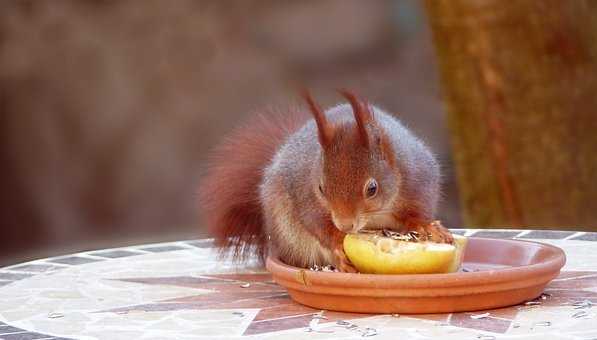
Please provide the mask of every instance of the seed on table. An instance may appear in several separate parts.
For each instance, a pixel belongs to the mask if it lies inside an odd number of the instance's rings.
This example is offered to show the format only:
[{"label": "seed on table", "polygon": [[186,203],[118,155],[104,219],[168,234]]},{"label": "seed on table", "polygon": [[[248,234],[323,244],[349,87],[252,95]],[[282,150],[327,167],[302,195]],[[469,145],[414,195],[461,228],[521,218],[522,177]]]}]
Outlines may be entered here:
[{"label": "seed on table", "polygon": [[582,310],[583,311],[579,311],[575,313],[570,317],[574,318],[581,318],[589,315],[588,314],[586,311]]},{"label": "seed on table", "polygon": [[582,300],[584,301],[578,301],[573,303],[572,305],[575,306],[575,309],[579,309],[590,308],[594,305],[593,304],[591,301],[587,300]]},{"label": "seed on table", "polygon": [[368,327],[367,327],[362,334],[362,337],[369,337],[374,336],[378,334],[376,329]]},{"label": "seed on table", "polygon": [[544,293],[541,295],[541,299],[544,300],[545,300],[552,297],[552,295],[548,293]]},{"label": "seed on table", "polygon": [[477,339],[486,340],[495,340],[496,338],[496,337],[491,335],[487,335],[479,334],[478,336],[477,334]]}]

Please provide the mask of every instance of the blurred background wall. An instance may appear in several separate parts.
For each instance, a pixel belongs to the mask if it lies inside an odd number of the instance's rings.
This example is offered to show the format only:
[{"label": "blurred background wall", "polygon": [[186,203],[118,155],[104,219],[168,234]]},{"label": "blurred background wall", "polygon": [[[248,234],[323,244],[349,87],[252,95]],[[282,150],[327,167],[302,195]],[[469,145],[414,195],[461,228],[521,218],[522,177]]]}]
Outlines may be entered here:
[{"label": "blurred background wall", "polygon": [[395,114],[431,145],[444,167],[444,195],[438,217],[451,227],[460,226],[457,198],[430,34],[419,1],[326,1],[129,1],[2,1],[0,7],[0,265],[25,259],[88,249],[150,241],[204,237],[197,208],[197,187],[208,150],[241,121],[263,106],[297,104],[296,85],[307,84],[322,103],[327,106],[340,101],[333,89],[346,86]]}]

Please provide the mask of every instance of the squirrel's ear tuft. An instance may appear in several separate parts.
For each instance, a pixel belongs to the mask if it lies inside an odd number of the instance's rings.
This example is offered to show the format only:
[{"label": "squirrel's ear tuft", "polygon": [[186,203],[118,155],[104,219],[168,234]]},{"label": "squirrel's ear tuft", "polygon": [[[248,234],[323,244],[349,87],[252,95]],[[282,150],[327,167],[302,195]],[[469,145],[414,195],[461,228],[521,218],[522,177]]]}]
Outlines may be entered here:
[{"label": "squirrel's ear tuft", "polygon": [[369,105],[366,101],[361,101],[351,92],[347,90],[342,89],[338,91],[343,97],[347,99],[352,107],[358,130],[361,141],[365,147],[369,147],[369,139],[367,129],[367,125],[371,123],[372,117],[372,112]]},{"label": "squirrel's ear tuft", "polygon": [[308,90],[302,90],[302,96],[307,103],[312,114],[313,115],[317,125],[319,141],[321,146],[325,148],[330,145],[332,138],[333,131],[331,126],[330,126],[324,113],[314,100]]}]

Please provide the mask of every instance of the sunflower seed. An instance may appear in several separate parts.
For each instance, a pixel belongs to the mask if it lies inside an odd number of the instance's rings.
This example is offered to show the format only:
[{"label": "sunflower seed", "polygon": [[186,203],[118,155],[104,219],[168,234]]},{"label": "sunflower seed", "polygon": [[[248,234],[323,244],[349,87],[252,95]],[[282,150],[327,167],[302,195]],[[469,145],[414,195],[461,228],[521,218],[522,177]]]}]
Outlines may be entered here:
[{"label": "sunflower seed", "polygon": [[578,301],[574,303],[573,302],[573,306],[576,308],[574,309],[581,309],[590,308],[594,305],[593,304],[591,301],[587,300],[582,300],[584,301]]},{"label": "sunflower seed", "polygon": [[588,314],[586,311],[582,310],[583,311],[579,311],[571,315],[572,318],[583,318],[589,315]]},{"label": "sunflower seed", "polygon": [[541,295],[541,299],[543,300],[547,300],[547,299],[552,297],[552,295],[548,293],[544,293]]},{"label": "sunflower seed", "polygon": [[326,265],[328,266],[324,266],[322,270],[325,272],[338,272],[338,271],[335,267],[331,265]]},{"label": "sunflower seed", "polygon": [[491,335],[487,335],[479,334],[478,336],[477,334],[477,339],[486,340],[495,340],[496,338],[496,337]]},{"label": "sunflower seed", "polygon": [[485,313],[481,314],[471,315],[470,318],[475,319],[481,319],[486,318],[491,315],[489,314],[491,313]]},{"label": "sunflower seed", "polygon": [[245,284],[241,284],[240,287],[243,288],[248,288],[252,285],[249,283],[243,283]]},{"label": "sunflower seed", "polygon": [[326,272],[338,272],[338,271],[334,266],[330,265],[321,266],[317,265],[315,265],[309,268],[311,271]]},{"label": "sunflower seed", "polygon": [[332,330],[320,330],[314,329],[311,327],[307,327],[305,330],[305,332],[323,333],[334,333],[334,331]]},{"label": "sunflower seed", "polygon": [[374,336],[378,334],[376,329],[368,327],[361,333],[362,338],[363,337],[369,337]]},{"label": "sunflower seed", "polygon": [[420,234],[416,231],[410,231],[408,234],[410,237],[416,241],[420,240],[419,239]]}]

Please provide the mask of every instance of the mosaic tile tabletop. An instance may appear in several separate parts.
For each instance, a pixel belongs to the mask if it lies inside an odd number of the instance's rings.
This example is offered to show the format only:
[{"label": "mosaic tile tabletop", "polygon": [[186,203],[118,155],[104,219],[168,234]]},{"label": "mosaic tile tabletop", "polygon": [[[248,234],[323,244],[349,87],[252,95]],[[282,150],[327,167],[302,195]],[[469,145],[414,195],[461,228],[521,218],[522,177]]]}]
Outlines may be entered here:
[{"label": "mosaic tile tabletop", "polygon": [[426,315],[376,315],[341,313],[311,309],[292,302],[282,288],[273,283],[270,275],[254,263],[240,267],[231,263],[217,260],[210,240],[185,241],[88,252],[34,261],[0,269],[0,339],[9,340],[44,339],[127,339],[304,339],[507,339],[597,339],[597,279],[597,233],[554,231],[470,230],[453,230],[467,236],[530,239],[562,247],[567,255],[567,263],[560,276],[549,285],[542,297],[518,306],[481,312]]}]

